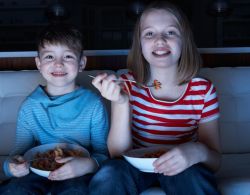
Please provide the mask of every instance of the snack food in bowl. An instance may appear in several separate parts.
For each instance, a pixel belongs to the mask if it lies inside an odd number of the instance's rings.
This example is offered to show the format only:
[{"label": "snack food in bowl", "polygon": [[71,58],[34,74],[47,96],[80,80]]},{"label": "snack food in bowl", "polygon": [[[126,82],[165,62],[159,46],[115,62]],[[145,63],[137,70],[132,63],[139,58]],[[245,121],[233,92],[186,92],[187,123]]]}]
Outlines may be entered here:
[{"label": "snack food in bowl", "polygon": [[61,143],[53,143],[51,144],[47,144],[38,146],[33,148],[29,150],[24,154],[24,158],[28,161],[30,161],[30,167],[31,171],[39,175],[44,177],[48,177],[51,171],[53,171],[63,165],[62,163],[57,163],[55,160],[56,157],[89,157],[89,152],[84,148],[78,145],[73,144]]},{"label": "snack food in bowl", "polygon": [[127,152],[123,155],[126,160],[133,166],[143,172],[154,172],[154,169],[153,162],[162,155],[166,152],[168,151],[168,149],[163,147],[161,148],[157,147],[154,147],[150,148],[143,148],[131,150]]}]

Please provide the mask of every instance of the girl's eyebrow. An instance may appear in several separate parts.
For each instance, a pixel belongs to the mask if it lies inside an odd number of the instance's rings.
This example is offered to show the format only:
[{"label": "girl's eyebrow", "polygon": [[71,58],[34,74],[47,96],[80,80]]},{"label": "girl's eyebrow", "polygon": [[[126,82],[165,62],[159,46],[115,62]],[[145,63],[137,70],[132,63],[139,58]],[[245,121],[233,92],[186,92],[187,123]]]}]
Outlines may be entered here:
[{"label": "girl's eyebrow", "polygon": [[[178,29],[177,25],[173,24],[169,25],[167,25],[164,27],[169,28],[170,28],[170,27]],[[143,28],[141,28],[141,31],[149,29],[153,29],[155,27],[151,26],[147,26]]]}]

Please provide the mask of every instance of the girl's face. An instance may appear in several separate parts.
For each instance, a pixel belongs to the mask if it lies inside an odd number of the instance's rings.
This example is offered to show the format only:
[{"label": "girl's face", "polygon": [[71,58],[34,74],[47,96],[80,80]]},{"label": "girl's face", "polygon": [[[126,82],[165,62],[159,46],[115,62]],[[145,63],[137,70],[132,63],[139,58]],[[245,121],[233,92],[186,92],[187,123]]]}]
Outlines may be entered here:
[{"label": "girl's face", "polygon": [[170,13],[164,10],[151,10],[144,14],[141,19],[140,28],[141,31],[140,38],[142,50],[142,53],[144,57],[150,65],[151,68],[156,67],[164,67],[175,66],[177,67],[181,53],[182,43],[180,31],[177,26],[177,19]]},{"label": "girl's face", "polygon": [[37,67],[40,71],[44,78],[46,79],[48,88],[52,88],[56,90],[62,88],[63,88],[67,91],[69,91],[74,90],[75,84],[75,79],[79,71],[83,68],[84,68],[86,60],[85,58],[79,59],[79,55],[78,55],[71,49],[66,46],[60,44],[56,45],[50,44],[45,44],[44,48],[40,48],[39,55],[39,59],[37,56],[36,61]]}]

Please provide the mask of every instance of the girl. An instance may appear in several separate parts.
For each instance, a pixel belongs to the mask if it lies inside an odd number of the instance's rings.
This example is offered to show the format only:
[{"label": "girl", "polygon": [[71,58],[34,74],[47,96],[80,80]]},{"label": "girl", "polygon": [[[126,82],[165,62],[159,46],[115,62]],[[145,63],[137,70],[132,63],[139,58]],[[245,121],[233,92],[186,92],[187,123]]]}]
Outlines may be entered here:
[{"label": "girl", "polygon": [[[170,145],[171,149],[158,158],[153,164],[155,173],[144,173],[131,166],[127,161],[117,159],[108,161],[94,177],[90,184],[90,194],[138,194],[157,181],[167,194],[185,194],[198,195],[209,194],[214,195],[218,194],[212,172],[218,169],[220,162],[220,148],[218,130],[218,119],[219,115],[218,104],[215,88],[210,81],[196,76],[200,66],[201,62],[187,19],[177,7],[165,1],[152,3],[145,9],[136,25],[132,46],[128,58],[129,73],[121,75],[121,79],[129,79],[144,84],[140,85],[127,81],[122,89],[118,83],[114,82],[115,76],[104,74],[100,75],[93,80],[93,84],[101,93],[104,97],[112,101],[112,116],[111,127],[108,139],[108,147],[112,157],[118,157],[134,147],[147,147],[159,145]],[[146,87],[156,82],[157,87]]]}]

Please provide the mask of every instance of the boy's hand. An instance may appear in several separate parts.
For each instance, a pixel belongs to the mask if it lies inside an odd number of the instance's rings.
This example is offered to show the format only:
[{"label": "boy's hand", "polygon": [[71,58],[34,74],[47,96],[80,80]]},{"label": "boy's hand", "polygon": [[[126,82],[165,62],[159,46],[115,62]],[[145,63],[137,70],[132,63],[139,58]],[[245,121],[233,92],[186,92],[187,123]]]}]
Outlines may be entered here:
[{"label": "boy's hand", "polygon": [[53,180],[63,180],[73,178],[87,174],[95,171],[96,170],[98,165],[97,164],[93,159],[84,157],[68,157],[64,158],[59,158],[55,160],[59,163],[65,163],[65,164],[56,170],[50,173],[48,179]]},{"label": "boy's hand", "polygon": [[196,143],[185,143],[173,148],[164,154],[156,160],[153,164],[155,167],[155,172],[170,176],[175,175],[185,170],[191,166],[199,162],[201,162],[201,157],[202,155],[197,146]]},{"label": "boy's hand", "polygon": [[15,156],[10,160],[9,165],[9,169],[13,176],[18,177],[22,177],[28,174],[29,174],[29,165],[24,159],[22,156]]},{"label": "boy's hand", "polygon": [[113,81],[117,79],[115,75],[108,75],[105,73],[104,73],[97,76],[93,79],[92,83],[100,92],[103,97],[111,101],[118,103],[123,103],[126,99],[127,101],[127,95],[123,93],[122,92],[120,84],[120,83]]}]

